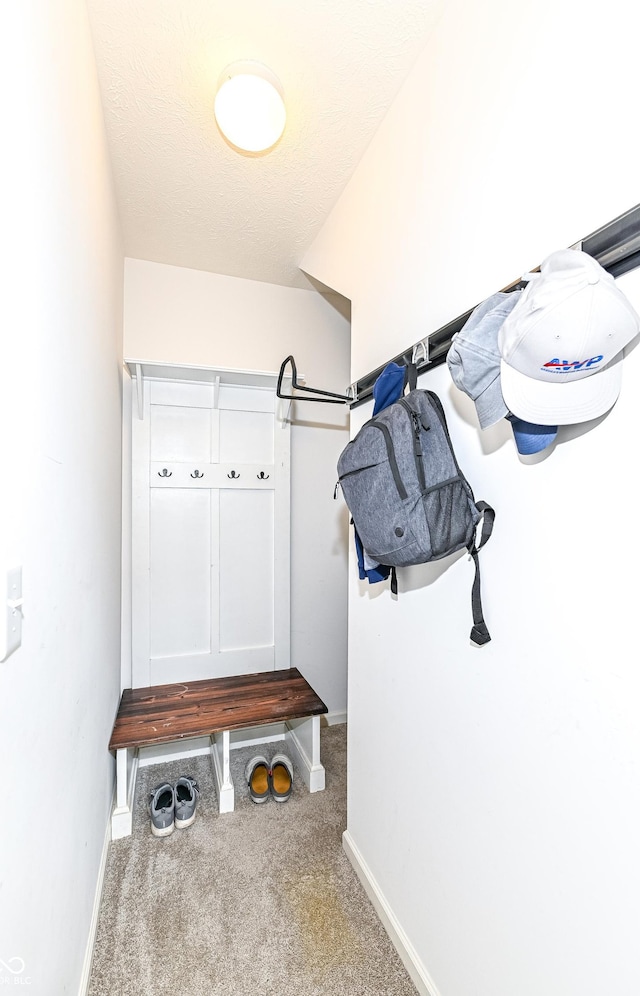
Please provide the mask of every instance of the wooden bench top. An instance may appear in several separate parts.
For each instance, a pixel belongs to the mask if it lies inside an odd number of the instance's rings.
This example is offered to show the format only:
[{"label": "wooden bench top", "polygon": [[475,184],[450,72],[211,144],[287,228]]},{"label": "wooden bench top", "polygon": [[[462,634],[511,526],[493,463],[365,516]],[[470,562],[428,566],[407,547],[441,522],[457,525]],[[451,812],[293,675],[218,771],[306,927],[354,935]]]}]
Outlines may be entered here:
[{"label": "wooden bench top", "polygon": [[326,713],[328,709],[296,667],[253,674],[127,689],[123,691],[109,746],[110,750],[146,746],[293,719]]}]

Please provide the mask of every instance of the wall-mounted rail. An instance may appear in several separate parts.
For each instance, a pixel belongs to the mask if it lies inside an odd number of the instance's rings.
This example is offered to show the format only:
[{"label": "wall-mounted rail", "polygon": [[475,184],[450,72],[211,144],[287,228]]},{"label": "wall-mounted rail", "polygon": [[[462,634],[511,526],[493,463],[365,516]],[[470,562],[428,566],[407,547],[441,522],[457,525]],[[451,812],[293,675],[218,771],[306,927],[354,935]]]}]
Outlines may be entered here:
[{"label": "wall-mounted rail", "polygon": [[[330,392],[312,391],[317,395],[328,395],[308,398],[300,395],[291,395],[298,400],[327,401],[332,398],[331,403],[344,403],[354,408],[372,398],[374,384],[388,363],[394,362],[400,365],[415,363],[418,374],[445,361],[453,335],[464,326],[475,308],[472,308],[363,376],[351,385],[344,397]],[[640,265],[640,208],[639,204],[581,240],[572,247],[580,249],[594,257],[604,269],[616,277]],[[504,291],[513,291],[524,284],[519,278],[500,289]],[[281,377],[287,363],[291,363],[294,369],[293,359],[290,355],[281,367]],[[314,390],[300,387],[294,383],[301,390]]]}]

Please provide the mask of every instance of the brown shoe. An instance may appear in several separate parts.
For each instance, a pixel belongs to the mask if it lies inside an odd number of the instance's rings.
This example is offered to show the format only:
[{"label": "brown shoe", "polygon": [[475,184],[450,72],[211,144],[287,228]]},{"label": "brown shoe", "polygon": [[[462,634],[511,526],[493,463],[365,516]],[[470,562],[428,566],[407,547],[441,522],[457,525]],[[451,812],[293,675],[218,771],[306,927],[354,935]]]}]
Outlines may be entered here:
[{"label": "brown shoe", "polygon": [[287,801],[291,794],[293,781],[293,765],[289,757],[283,754],[275,754],[271,762],[270,780],[271,795],[276,802],[283,802]]},{"label": "brown shoe", "polygon": [[266,758],[262,754],[252,758],[247,764],[245,770],[245,778],[249,788],[249,793],[251,798],[254,803],[262,803],[268,800],[269,796],[269,764]]}]

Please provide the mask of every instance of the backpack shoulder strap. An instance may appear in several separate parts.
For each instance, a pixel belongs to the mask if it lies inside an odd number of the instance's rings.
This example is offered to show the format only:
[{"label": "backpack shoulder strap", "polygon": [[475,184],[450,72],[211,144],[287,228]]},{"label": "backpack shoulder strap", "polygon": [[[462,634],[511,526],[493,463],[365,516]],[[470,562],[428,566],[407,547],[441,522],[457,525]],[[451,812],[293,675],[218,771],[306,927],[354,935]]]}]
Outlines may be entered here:
[{"label": "backpack shoulder strap", "polygon": [[470,636],[472,642],[480,647],[491,641],[491,637],[485,622],[482,608],[480,570],[478,552],[490,537],[493,528],[495,517],[495,510],[484,501],[478,501],[476,506],[482,515],[482,524],[480,542],[476,545],[475,536],[469,548],[469,552],[474,560],[475,574],[472,589],[472,606],[473,626]]},{"label": "backpack shoulder strap", "polygon": [[405,371],[403,389],[403,393],[408,386],[409,391],[415,390],[417,386],[417,367],[415,363],[408,363],[405,367]]},{"label": "backpack shoulder strap", "polygon": [[[468,550],[474,561],[475,572],[472,590],[472,606],[473,626],[470,636],[472,642],[480,647],[491,641],[491,637],[484,619],[481,597],[481,582],[478,552],[485,544],[492,533],[495,517],[495,510],[484,501],[476,501],[476,506],[482,517],[482,523],[480,540],[476,545],[475,534]],[[452,445],[442,404],[438,396],[432,390],[427,393],[434,407],[440,416],[458,472],[462,474]]]},{"label": "backpack shoulder strap", "polygon": [[390,568],[390,589],[393,595],[397,596],[398,590],[397,575],[395,566]]}]

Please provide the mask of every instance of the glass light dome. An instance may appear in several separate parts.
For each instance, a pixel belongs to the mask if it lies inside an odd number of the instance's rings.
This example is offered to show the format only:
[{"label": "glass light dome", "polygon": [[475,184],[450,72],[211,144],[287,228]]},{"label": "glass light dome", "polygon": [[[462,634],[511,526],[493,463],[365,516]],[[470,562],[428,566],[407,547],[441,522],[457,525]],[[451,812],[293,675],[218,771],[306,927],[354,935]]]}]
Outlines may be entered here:
[{"label": "glass light dome", "polygon": [[255,154],[272,148],[282,135],[286,121],[286,113],[281,86],[276,76],[264,66],[255,62],[240,62],[228,67],[221,76],[214,106],[215,115],[218,127],[229,143],[239,150]]}]

